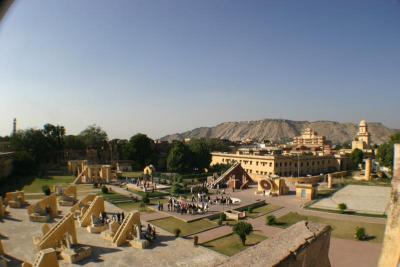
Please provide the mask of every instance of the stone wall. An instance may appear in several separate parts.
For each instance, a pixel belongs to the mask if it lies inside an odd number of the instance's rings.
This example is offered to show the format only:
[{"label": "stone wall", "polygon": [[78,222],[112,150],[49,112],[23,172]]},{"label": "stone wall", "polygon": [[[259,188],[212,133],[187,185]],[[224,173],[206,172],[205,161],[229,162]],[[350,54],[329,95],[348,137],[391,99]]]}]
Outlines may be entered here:
[{"label": "stone wall", "polygon": [[387,215],[387,220],[384,239],[382,253],[379,262],[378,267],[395,267],[399,266],[400,260],[400,144],[396,144],[395,147],[394,163],[392,185],[392,189],[390,206]]},{"label": "stone wall", "polygon": [[225,261],[220,267],[239,267],[248,266],[257,267],[274,266],[281,267],[285,266],[296,267],[331,267],[328,255],[329,252],[331,228],[329,226],[305,221],[301,221],[283,231],[268,239],[233,256]]}]

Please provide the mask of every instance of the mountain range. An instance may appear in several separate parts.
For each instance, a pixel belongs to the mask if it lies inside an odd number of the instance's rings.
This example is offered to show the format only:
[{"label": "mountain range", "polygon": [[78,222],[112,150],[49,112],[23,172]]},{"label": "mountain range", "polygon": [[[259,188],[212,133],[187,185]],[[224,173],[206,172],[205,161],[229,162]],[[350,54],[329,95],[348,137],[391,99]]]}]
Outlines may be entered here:
[{"label": "mountain range", "polygon": [[[354,138],[358,130],[358,124],[350,123],[343,123],[332,121],[298,121],[282,119],[262,119],[264,120],[232,122],[224,122],[212,127],[201,127],[188,131],[164,136],[159,140],[164,141],[183,140],[186,138],[210,138],[227,139],[233,141],[239,141],[248,139],[252,139],[258,141],[268,140],[277,142],[288,141],[294,137],[300,135],[302,130],[306,128],[311,128],[319,134],[324,136],[334,144],[351,142]],[[371,135],[372,143],[379,144],[386,142],[393,133],[400,132],[400,130],[388,128],[379,122],[368,122],[368,129]]]}]

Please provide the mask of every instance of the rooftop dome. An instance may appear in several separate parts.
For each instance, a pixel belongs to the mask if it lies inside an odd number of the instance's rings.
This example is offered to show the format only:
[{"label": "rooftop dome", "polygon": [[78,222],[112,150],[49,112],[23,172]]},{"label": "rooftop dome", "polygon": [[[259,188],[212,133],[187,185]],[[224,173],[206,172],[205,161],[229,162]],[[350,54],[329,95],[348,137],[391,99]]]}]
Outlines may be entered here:
[{"label": "rooftop dome", "polygon": [[367,124],[365,120],[361,120],[360,124],[358,125],[361,126],[366,126]]}]

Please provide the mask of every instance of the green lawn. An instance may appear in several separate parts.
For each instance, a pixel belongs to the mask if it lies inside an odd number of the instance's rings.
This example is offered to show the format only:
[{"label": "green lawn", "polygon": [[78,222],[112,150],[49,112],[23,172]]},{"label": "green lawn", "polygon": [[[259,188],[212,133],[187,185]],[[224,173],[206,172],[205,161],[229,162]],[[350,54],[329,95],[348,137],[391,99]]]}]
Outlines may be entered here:
[{"label": "green lawn", "polygon": [[38,195],[34,194],[36,195],[31,195],[25,194],[25,199],[28,200],[35,200],[44,199],[46,196],[43,194]]},{"label": "green lawn", "polygon": [[77,177],[66,175],[68,176],[61,176],[41,177],[35,177],[31,184],[27,185],[24,186],[22,190],[26,193],[41,193],[42,191],[42,186],[47,185],[51,187],[51,186],[59,184],[60,185],[66,185],[72,183],[75,179]]},{"label": "green lawn", "polygon": [[125,211],[129,212],[133,210],[137,210],[141,212],[154,212],[154,210],[149,208],[149,206],[154,206],[158,204],[158,201],[165,204],[168,200],[166,199],[152,199],[150,204],[143,206],[145,207],[141,206],[141,203],[143,202],[130,202],[118,203],[114,203],[114,205],[124,210]]},{"label": "green lawn", "polygon": [[246,213],[247,216],[251,218],[256,218],[269,213],[273,212],[282,208],[281,206],[274,205],[270,204],[266,204],[264,205],[263,205],[253,209],[251,213],[247,212]]},{"label": "green lawn", "polygon": [[237,253],[266,239],[266,237],[259,234],[252,232],[247,238],[245,247],[243,246],[239,237],[235,234],[231,234],[208,242],[201,245],[203,246],[228,256],[231,256]]},{"label": "green lawn", "polygon": [[120,202],[132,202],[132,200],[128,197],[124,195],[119,194],[114,192],[110,192],[105,194],[101,192],[99,192],[98,195],[103,197],[105,201],[107,201],[113,204]]},{"label": "green lawn", "polygon": [[165,196],[169,195],[170,194],[166,192],[156,191],[152,192],[150,191],[145,193],[145,192],[138,190],[130,189],[126,189],[129,191],[136,194],[142,196],[143,198],[146,194],[147,193],[150,199],[151,198]]},{"label": "green lawn", "polygon": [[181,232],[181,236],[186,236],[205,231],[214,228],[218,227],[218,225],[206,219],[197,220],[189,223],[182,221],[173,217],[167,217],[169,218],[165,218],[151,221],[151,224],[153,224],[171,233],[174,233],[174,229],[180,228]]},{"label": "green lawn", "polygon": [[[241,221],[239,221],[228,219],[224,221],[223,220],[222,225],[228,225],[232,226],[237,224],[237,223]],[[219,220],[219,216],[218,218],[212,219],[211,221],[217,224]]]},{"label": "green lawn", "polygon": [[135,171],[133,172],[123,172],[122,175],[123,177],[134,178],[140,178],[144,176],[143,172],[139,171]]},{"label": "green lawn", "polygon": [[390,187],[391,185],[391,179],[384,178],[376,179],[371,180],[373,181],[358,180],[350,178],[346,178],[342,179],[334,179],[334,184],[343,184],[344,186],[347,185],[361,185],[380,186],[385,186]]},{"label": "green lawn", "polygon": [[336,219],[331,219],[314,216],[306,216],[296,213],[291,212],[277,219],[278,223],[283,227],[287,227],[299,221],[304,220],[308,220],[314,222],[326,224],[330,225],[332,228],[332,236],[339,238],[346,239],[355,239],[354,236],[356,227],[364,227],[366,231],[367,235],[371,237],[370,241],[378,242],[382,242],[384,233],[385,225],[383,224],[368,223],[362,222],[348,221]]}]

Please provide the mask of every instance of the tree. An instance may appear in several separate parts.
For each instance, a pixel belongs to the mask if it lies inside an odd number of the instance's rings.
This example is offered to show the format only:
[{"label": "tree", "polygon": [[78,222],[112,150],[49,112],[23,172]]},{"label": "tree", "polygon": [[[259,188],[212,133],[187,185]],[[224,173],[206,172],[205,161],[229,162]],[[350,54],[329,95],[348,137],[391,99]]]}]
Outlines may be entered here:
[{"label": "tree", "polygon": [[51,191],[48,185],[43,185],[42,188],[42,192],[47,196],[49,196],[51,193]]},{"label": "tree", "polygon": [[230,148],[235,144],[228,140],[217,139],[213,138],[214,139],[206,139],[207,144],[210,150],[210,151],[229,152],[233,149]]},{"label": "tree", "polygon": [[99,149],[104,148],[108,140],[108,138],[107,134],[101,127],[94,125],[90,125],[79,134],[87,149],[88,148]]},{"label": "tree", "polygon": [[40,165],[42,163],[47,163],[50,157],[51,151],[51,146],[47,139],[42,130],[32,129],[26,129],[28,130],[19,131],[11,137],[10,142],[13,150],[19,152],[23,152],[29,153],[31,157],[36,165]]},{"label": "tree", "polygon": [[267,218],[267,225],[275,225],[277,223],[276,218],[274,215],[267,215],[266,220]]},{"label": "tree", "polygon": [[172,146],[171,150],[169,152],[167,159],[167,167],[168,171],[175,172],[186,172],[190,170],[191,170],[192,162],[191,152],[185,144],[181,142],[177,141],[175,141]]},{"label": "tree", "polygon": [[344,203],[340,203],[338,204],[338,208],[342,214],[343,213],[344,213],[347,208],[347,205]]},{"label": "tree", "polygon": [[400,143],[400,133],[396,133],[390,137],[390,139],[387,143],[381,144],[378,148],[377,155],[377,159],[381,166],[389,167],[391,169],[393,168],[394,152],[394,144],[399,143]]},{"label": "tree", "polygon": [[43,133],[46,138],[47,138],[51,148],[53,150],[59,151],[64,149],[64,142],[65,130],[64,126],[54,125],[48,123],[44,125],[43,129]]},{"label": "tree", "polygon": [[205,139],[194,139],[196,140],[191,140],[189,143],[189,148],[192,154],[193,159],[192,162],[194,169],[198,170],[199,171],[203,171],[204,169],[209,168],[211,161],[211,155],[209,147],[206,142]]},{"label": "tree", "polygon": [[358,149],[354,149],[351,153],[350,155],[350,159],[352,163],[353,167],[353,168],[357,168],[357,166],[361,163],[362,163],[364,155],[362,150]]},{"label": "tree", "polygon": [[241,240],[242,243],[244,247],[245,246],[246,236],[250,234],[253,230],[253,228],[251,224],[246,222],[242,222],[244,221],[237,223],[233,228],[234,233],[238,235]]},{"label": "tree", "polygon": [[361,227],[356,227],[355,235],[356,239],[362,241],[360,240],[365,240],[367,236],[366,233],[365,228]]},{"label": "tree", "polygon": [[85,142],[84,142],[82,137],[78,135],[77,136],[73,135],[68,135],[64,136],[64,148],[70,150],[82,150],[86,148]]},{"label": "tree", "polygon": [[147,165],[153,163],[155,160],[154,145],[154,141],[148,137],[144,134],[138,133],[130,138],[128,146],[128,151],[129,159],[134,160],[137,165],[136,167],[142,169]]}]

